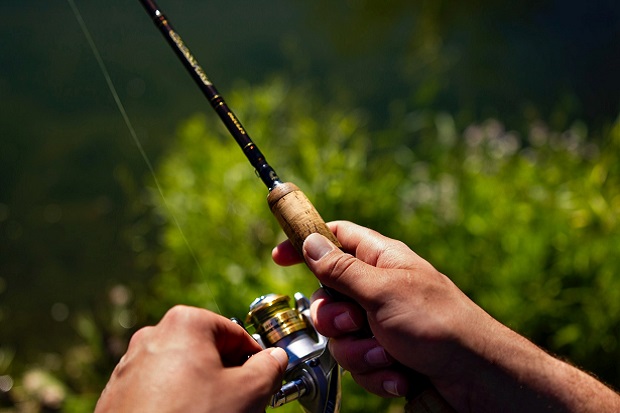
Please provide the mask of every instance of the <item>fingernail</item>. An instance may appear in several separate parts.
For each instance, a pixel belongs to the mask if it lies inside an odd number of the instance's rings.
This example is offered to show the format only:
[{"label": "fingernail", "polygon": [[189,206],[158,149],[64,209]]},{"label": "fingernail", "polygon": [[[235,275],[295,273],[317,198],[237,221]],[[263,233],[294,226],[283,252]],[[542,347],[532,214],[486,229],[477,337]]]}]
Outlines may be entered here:
[{"label": "fingernail", "polygon": [[273,357],[280,365],[286,367],[288,363],[288,356],[285,350],[279,347],[273,347],[269,349],[268,348],[269,354],[269,355]]},{"label": "fingernail", "polygon": [[392,395],[397,396],[401,396],[398,391],[397,384],[395,381],[389,381],[389,380],[383,382],[383,387],[385,391]]},{"label": "fingernail", "polygon": [[345,332],[350,332],[354,331],[358,329],[358,327],[352,318],[349,312],[347,312],[340,314],[334,318],[333,322],[335,327],[339,330]]},{"label": "fingernail", "polygon": [[304,242],[303,247],[306,254],[311,260],[316,261],[320,260],[324,256],[336,247],[320,234],[314,233],[308,236]]},{"label": "fingernail", "polygon": [[381,367],[386,366],[390,364],[390,362],[383,347],[378,346],[368,351],[365,355],[365,359],[368,364],[374,367]]},{"label": "fingernail", "polygon": [[310,300],[313,303],[318,300],[322,300],[329,299],[330,297],[328,293],[326,292],[324,288],[318,288],[312,295]]}]

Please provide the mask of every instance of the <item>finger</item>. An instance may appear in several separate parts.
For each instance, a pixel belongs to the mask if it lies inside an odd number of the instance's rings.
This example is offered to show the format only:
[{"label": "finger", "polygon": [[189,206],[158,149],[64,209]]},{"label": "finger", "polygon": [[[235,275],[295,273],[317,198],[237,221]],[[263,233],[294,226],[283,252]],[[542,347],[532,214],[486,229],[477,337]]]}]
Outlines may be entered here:
[{"label": "finger", "polygon": [[312,297],[311,311],[311,315],[314,325],[319,333],[327,337],[336,337],[363,330],[367,324],[365,311],[356,303],[350,302],[334,301],[323,289],[319,289]]},{"label": "finger", "polygon": [[403,397],[407,395],[409,388],[409,380],[406,374],[396,369],[385,369],[383,370],[375,371],[368,373],[352,374],[352,378],[356,381],[355,382],[368,391],[383,397]]},{"label": "finger", "polygon": [[[350,253],[363,261],[374,266],[381,266],[387,269],[387,266],[381,265],[380,258],[382,257],[387,265],[391,264],[394,258],[400,258],[402,252],[415,255],[406,245],[398,241],[385,236],[375,231],[348,221],[334,221],[326,224],[342,245],[342,250],[346,252]],[[303,262],[303,259],[292,245],[290,241],[286,240],[274,248],[272,252],[272,258],[278,265],[287,266],[297,264]],[[393,244],[390,249],[385,246],[389,244]]]},{"label": "finger", "polygon": [[288,239],[275,247],[272,251],[272,258],[275,263],[281,266],[288,266],[298,264],[303,262],[303,258]]},{"label": "finger", "polygon": [[288,362],[288,357],[285,351],[278,347],[274,347],[261,351],[253,356],[241,367],[229,370],[230,375],[236,376],[234,382],[243,383],[244,389],[244,394],[248,395],[245,408],[241,411],[254,412],[263,412],[271,397],[281,386],[283,378]]},{"label": "finger", "polygon": [[236,323],[225,317],[214,314],[218,320],[215,324],[213,330],[216,346],[221,356],[225,366],[241,365],[246,361],[248,356],[253,355],[262,350],[261,346],[253,339],[245,329]]},{"label": "finger", "polygon": [[394,360],[378,342],[373,338],[365,338],[361,339],[353,336],[346,336],[339,338],[330,340],[329,345],[330,352],[334,358],[344,369],[353,373],[367,373],[373,371],[382,370],[394,364]]},{"label": "finger", "polygon": [[334,302],[337,300],[334,300],[332,296],[323,288],[318,288],[320,289],[315,290],[311,297],[311,302],[312,302],[320,300],[324,302],[325,304],[329,304]]},{"label": "finger", "polygon": [[[246,369],[254,375],[268,377],[267,382],[271,383],[277,381],[281,381],[288,363],[288,355],[284,349],[277,347],[271,347],[253,355],[242,367],[242,369]],[[271,387],[267,390],[274,390],[276,389]],[[278,386],[281,384],[277,382]]]},{"label": "finger", "polygon": [[241,326],[222,316],[204,309],[185,306],[175,306],[167,312],[160,322],[155,328],[161,345],[168,347],[173,347],[185,351],[189,348],[204,348],[210,344],[216,347],[217,352],[201,351],[200,353],[205,358],[204,362],[218,361],[222,364],[228,366],[242,364],[248,356],[261,350],[260,346]]},{"label": "finger", "polygon": [[133,351],[144,343],[149,341],[149,337],[153,332],[154,326],[147,326],[140,329],[133,334],[130,339],[127,349],[126,353],[129,353]]},{"label": "finger", "polygon": [[[372,265],[377,265],[377,256],[376,251],[384,249],[379,247],[386,243],[400,243],[397,241],[386,237],[375,231],[348,221],[334,221],[326,224],[342,245],[342,250],[351,254]],[[275,247],[272,251],[272,258],[278,265],[287,266],[297,264],[303,262],[303,259],[288,239]],[[404,249],[409,249],[404,244],[403,244]]]},{"label": "finger", "polygon": [[403,243],[385,236],[376,231],[353,223],[348,221],[335,221],[328,224],[329,227],[341,244],[343,251],[350,253],[364,262],[373,266],[384,268],[402,268],[408,262],[402,258],[417,256],[412,250]]},{"label": "finger", "polygon": [[[290,240],[287,239],[276,246],[272,251],[272,258],[275,263],[282,266],[288,266],[298,264],[304,262],[304,258],[299,253],[293,245]],[[332,225],[336,226],[336,223],[327,223],[328,227],[330,227],[330,231]]]},{"label": "finger", "polygon": [[374,305],[376,298],[374,293],[381,282],[385,282],[384,278],[376,268],[337,248],[332,242],[320,234],[315,233],[308,236],[304,242],[303,247],[304,256],[308,266],[323,285],[330,287],[358,302],[363,307],[368,310]]},{"label": "finger", "polygon": [[112,373],[112,377],[120,375],[128,362],[141,350],[143,346],[148,345],[154,333],[155,326],[148,326],[140,329],[133,334],[129,342],[126,352],[120,359]]},{"label": "finger", "polygon": [[[341,242],[343,250],[357,256],[357,250],[360,243],[363,247],[365,240],[375,244],[379,241],[391,240],[383,236],[377,232],[347,221],[335,221],[326,224],[329,228],[339,240]],[[278,265],[287,266],[297,264],[303,262],[303,258],[288,239],[275,247],[272,251],[272,258]],[[367,257],[357,257],[363,260]],[[369,256],[370,261],[374,261]],[[373,262],[368,263],[374,264]]]}]

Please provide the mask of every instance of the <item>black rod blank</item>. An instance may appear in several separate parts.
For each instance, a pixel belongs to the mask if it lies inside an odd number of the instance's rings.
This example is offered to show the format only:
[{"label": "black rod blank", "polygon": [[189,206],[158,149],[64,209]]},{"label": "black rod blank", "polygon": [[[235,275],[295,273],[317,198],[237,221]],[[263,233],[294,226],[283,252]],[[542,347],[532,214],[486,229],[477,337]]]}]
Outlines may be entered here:
[{"label": "black rod blank", "polygon": [[202,68],[167,19],[153,0],[139,0],[183,64],[200,89],[240,147],[256,171],[258,175],[270,191],[281,182],[275,171],[267,162],[258,147],[254,144],[241,124],[207,76]]}]

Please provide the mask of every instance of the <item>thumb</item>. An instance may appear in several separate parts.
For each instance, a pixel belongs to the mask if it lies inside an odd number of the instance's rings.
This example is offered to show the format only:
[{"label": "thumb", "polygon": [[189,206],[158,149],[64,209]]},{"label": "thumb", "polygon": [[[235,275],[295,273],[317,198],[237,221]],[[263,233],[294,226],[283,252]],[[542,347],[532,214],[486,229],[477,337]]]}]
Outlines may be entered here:
[{"label": "thumb", "polygon": [[379,281],[381,276],[376,268],[349,254],[343,252],[325,237],[317,233],[312,233],[304,240],[303,249],[304,257],[309,268],[324,286],[330,287],[356,301],[364,307],[373,301],[373,292],[377,290],[372,286]]},{"label": "thumb", "polygon": [[251,379],[247,379],[246,383],[250,388],[248,393],[254,395],[254,404],[262,406],[266,406],[271,396],[279,390],[282,384],[283,378],[288,362],[288,356],[282,348],[276,347],[272,347],[255,354],[246,361],[240,368],[244,373],[246,378],[251,377]]}]

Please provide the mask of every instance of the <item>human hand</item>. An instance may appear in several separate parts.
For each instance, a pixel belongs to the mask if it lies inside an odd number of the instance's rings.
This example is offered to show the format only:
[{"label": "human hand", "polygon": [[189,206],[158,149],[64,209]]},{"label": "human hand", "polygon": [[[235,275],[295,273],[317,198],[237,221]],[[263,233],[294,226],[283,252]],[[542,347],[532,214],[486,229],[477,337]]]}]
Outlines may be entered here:
[{"label": "human hand", "polygon": [[[356,382],[368,390],[384,397],[405,396],[419,373],[429,377],[435,386],[447,400],[455,404],[466,397],[465,389],[461,388],[465,375],[469,376],[477,361],[476,353],[485,343],[485,339],[499,324],[475,304],[448,279],[401,242],[386,237],[372,230],[347,222],[340,221],[328,224],[343,246],[344,253],[322,236],[313,233],[306,240],[303,247],[305,261],[321,283],[351,298],[354,302],[336,301],[320,289],[313,297],[312,312],[317,331],[330,338],[330,350],[340,365],[351,373]],[[287,241],[274,248],[273,257],[276,263],[283,265],[294,264],[302,260]],[[373,335],[359,335],[367,322]]]},{"label": "human hand", "polygon": [[144,328],[135,333],[130,342],[128,350],[115,369],[98,402],[95,413],[152,412],[162,413],[169,412],[199,413],[222,412],[263,412],[271,396],[279,389],[288,360],[285,351],[279,348],[270,348],[263,351],[244,329],[226,318],[203,309],[178,306],[168,311],[157,326]]},{"label": "human hand", "polygon": [[[590,375],[550,355],[526,339],[495,320],[463,294],[452,282],[401,242],[386,237],[376,232],[349,222],[339,221],[328,225],[342,245],[344,252],[337,248],[323,236],[316,234],[309,235],[303,245],[304,260],[322,284],[350,297],[355,302],[335,300],[320,289],[314,296],[311,311],[317,331],[330,338],[330,351],[340,365],[351,372],[354,379],[367,390],[382,396],[404,396],[410,391],[419,373],[427,376],[446,402],[460,412],[483,411],[526,412],[618,412],[620,408],[620,395]],[[302,261],[288,241],[275,248],[272,254],[275,262],[281,265],[291,265]],[[364,335],[366,324],[372,333]]]}]

